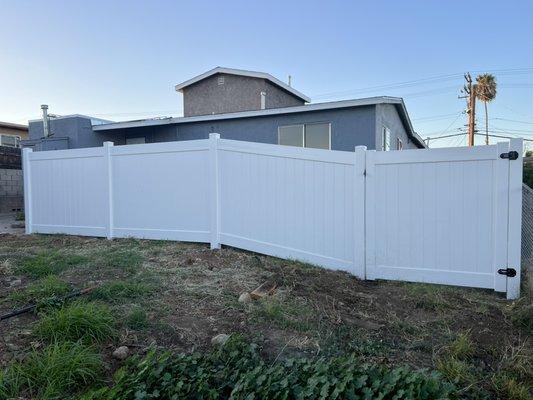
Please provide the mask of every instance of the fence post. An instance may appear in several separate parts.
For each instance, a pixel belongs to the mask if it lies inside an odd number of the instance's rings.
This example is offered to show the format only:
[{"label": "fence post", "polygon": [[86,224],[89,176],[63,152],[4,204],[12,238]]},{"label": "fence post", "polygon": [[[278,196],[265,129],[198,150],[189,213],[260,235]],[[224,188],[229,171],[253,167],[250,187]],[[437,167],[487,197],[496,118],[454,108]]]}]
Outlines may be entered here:
[{"label": "fence post", "polygon": [[519,154],[518,159],[509,161],[509,206],[508,238],[507,267],[516,269],[516,276],[507,278],[507,299],[517,299],[520,295],[521,267],[521,236],[522,214],[522,198],[523,148],[523,138],[516,138],[509,141],[509,152],[515,151]]},{"label": "fence post", "polygon": [[354,218],[353,222],[354,226],[354,250],[353,271],[354,275],[361,279],[366,279],[366,274],[365,265],[366,261],[365,256],[365,195],[366,153],[367,149],[366,146],[355,146],[353,193],[354,206]]},{"label": "fence post", "polygon": [[375,280],[376,253],[375,250],[375,217],[376,213],[375,206],[375,160],[376,150],[370,150],[366,152],[366,158],[365,162],[366,166],[365,183],[365,280]]},{"label": "fence post", "polygon": [[111,153],[114,143],[107,141],[103,143],[104,154],[105,170],[107,185],[107,209],[106,238],[110,240],[113,238],[113,191],[112,168],[112,157]]},{"label": "fence post", "polygon": [[31,234],[33,230],[32,227],[32,204],[31,173],[31,165],[30,156],[33,150],[30,148],[23,148],[22,154],[24,195],[24,201],[25,223],[25,234]]},{"label": "fence post", "polygon": [[209,138],[210,167],[211,183],[211,193],[210,197],[211,209],[211,238],[210,245],[211,249],[221,249],[219,232],[220,228],[220,215],[219,192],[219,173],[218,169],[219,165],[218,160],[218,141],[220,138],[220,134],[216,133],[210,133]]}]

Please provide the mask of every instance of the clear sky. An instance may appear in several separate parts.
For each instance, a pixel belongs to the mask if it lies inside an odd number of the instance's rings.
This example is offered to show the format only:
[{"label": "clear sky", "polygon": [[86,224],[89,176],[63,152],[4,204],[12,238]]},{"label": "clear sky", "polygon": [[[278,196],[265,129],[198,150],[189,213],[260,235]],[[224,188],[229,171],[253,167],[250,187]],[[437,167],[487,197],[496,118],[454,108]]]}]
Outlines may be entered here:
[{"label": "clear sky", "polygon": [[[459,113],[465,108],[465,101],[457,98],[463,83],[462,73],[469,71],[473,74],[486,71],[494,73],[499,83],[497,99],[489,106],[491,130],[533,138],[533,1],[396,0],[392,1],[174,1],[167,0],[143,1],[54,1],[0,0],[0,120],[21,123],[40,116],[40,103],[49,104],[51,114],[79,113],[118,121],[158,116],[180,116],[182,107],[181,96],[173,90],[174,85],[216,66],[265,71],[285,81],[290,73],[295,89],[310,96],[314,102],[384,95],[404,97],[415,128],[424,137],[455,133],[466,124],[466,116]],[[435,146],[464,144],[463,136],[431,142]],[[479,129],[484,125],[481,104],[478,116]]]}]

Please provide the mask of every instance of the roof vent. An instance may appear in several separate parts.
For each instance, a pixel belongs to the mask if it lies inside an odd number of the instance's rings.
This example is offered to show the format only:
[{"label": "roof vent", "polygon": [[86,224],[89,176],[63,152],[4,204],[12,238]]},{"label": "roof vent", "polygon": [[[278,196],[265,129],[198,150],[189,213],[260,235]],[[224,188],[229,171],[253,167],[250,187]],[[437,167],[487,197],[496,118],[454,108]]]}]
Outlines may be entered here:
[{"label": "roof vent", "polygon": [[224,85],[225,81],[225,80],[224,76],[219,76],[218,79],[218,85]]}]

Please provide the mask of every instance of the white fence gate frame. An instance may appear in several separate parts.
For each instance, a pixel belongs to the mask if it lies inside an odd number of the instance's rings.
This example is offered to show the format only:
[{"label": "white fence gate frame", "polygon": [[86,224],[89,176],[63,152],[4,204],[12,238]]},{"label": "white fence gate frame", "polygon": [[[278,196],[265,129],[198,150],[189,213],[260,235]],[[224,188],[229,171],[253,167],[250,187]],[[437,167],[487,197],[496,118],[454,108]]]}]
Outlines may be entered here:
[{"label": "white fence gate frame", "polygon": [[[120,146],[107,142],[100,148],[32,152],[30,148],[23,151],[26,221],[26,233],[59,233],[117,238],[124,237],[205,242],[218,249],[223,244],[283,258],[296,259],[328,268],[345,270],[362,279],[392,279],[488,288],[507,293],[508,298],[519,297],[520,273],[522,143],[520,139],[484,147],[378,152],[359,147],[353,152],[327,151],[220,139],[219,134],[211,134],[209,139],[201,140]],[[510,151],[517,151],[520,159],[513,161],[499,156]],[[516,277],[499,274],[498,269],[515,269]]]}]

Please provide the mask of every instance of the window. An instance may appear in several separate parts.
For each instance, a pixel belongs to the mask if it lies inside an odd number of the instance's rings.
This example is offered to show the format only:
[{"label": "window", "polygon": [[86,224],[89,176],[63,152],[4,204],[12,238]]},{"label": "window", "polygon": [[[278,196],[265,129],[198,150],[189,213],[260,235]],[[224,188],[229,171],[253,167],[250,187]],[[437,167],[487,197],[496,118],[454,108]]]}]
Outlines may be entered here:
[{"label": "window", "polygon": [[391,133],[389,128],[383,126],[382,135],[382,149],[383,151],[387,151],[391,150],[390,144],[391,146],[390,139]]},{"label": "window", "polygon": [[146,143],[145,137],[129,137],[131,138],[126,138],[126,145],[135,144],[142,144]]},{"label": "window", "polygon": [[399,138],[397,138],[397,150],[402,150],[403,148],[403,143],[401,139]]},{"label": "window", "polygon": [[293,125],[291,126],[285,126],[279,127],[278,136],[279,134],[278,143],[281,145],[285,145],[303,147],[304,145],[303,139],[304,129],[304,125]]},{"label": "window", "polygon": [[18,136],[6,135],[0,135],[0,146],[16,147],[20,147],[20,139],[22,139]]},{"label": "window", "polygon": [[224,76],[219,76],[218,79],[218,85],[224,85],[225,81],[225,80]]},{"label": "window", "polygon": [[310,124],[304,124],[285,126],[280,126],[278,130],[278,143],[282,145],[286,145],[311,148],[326,149],[331,149],[331,128],[330,123],[312,123]]}]

